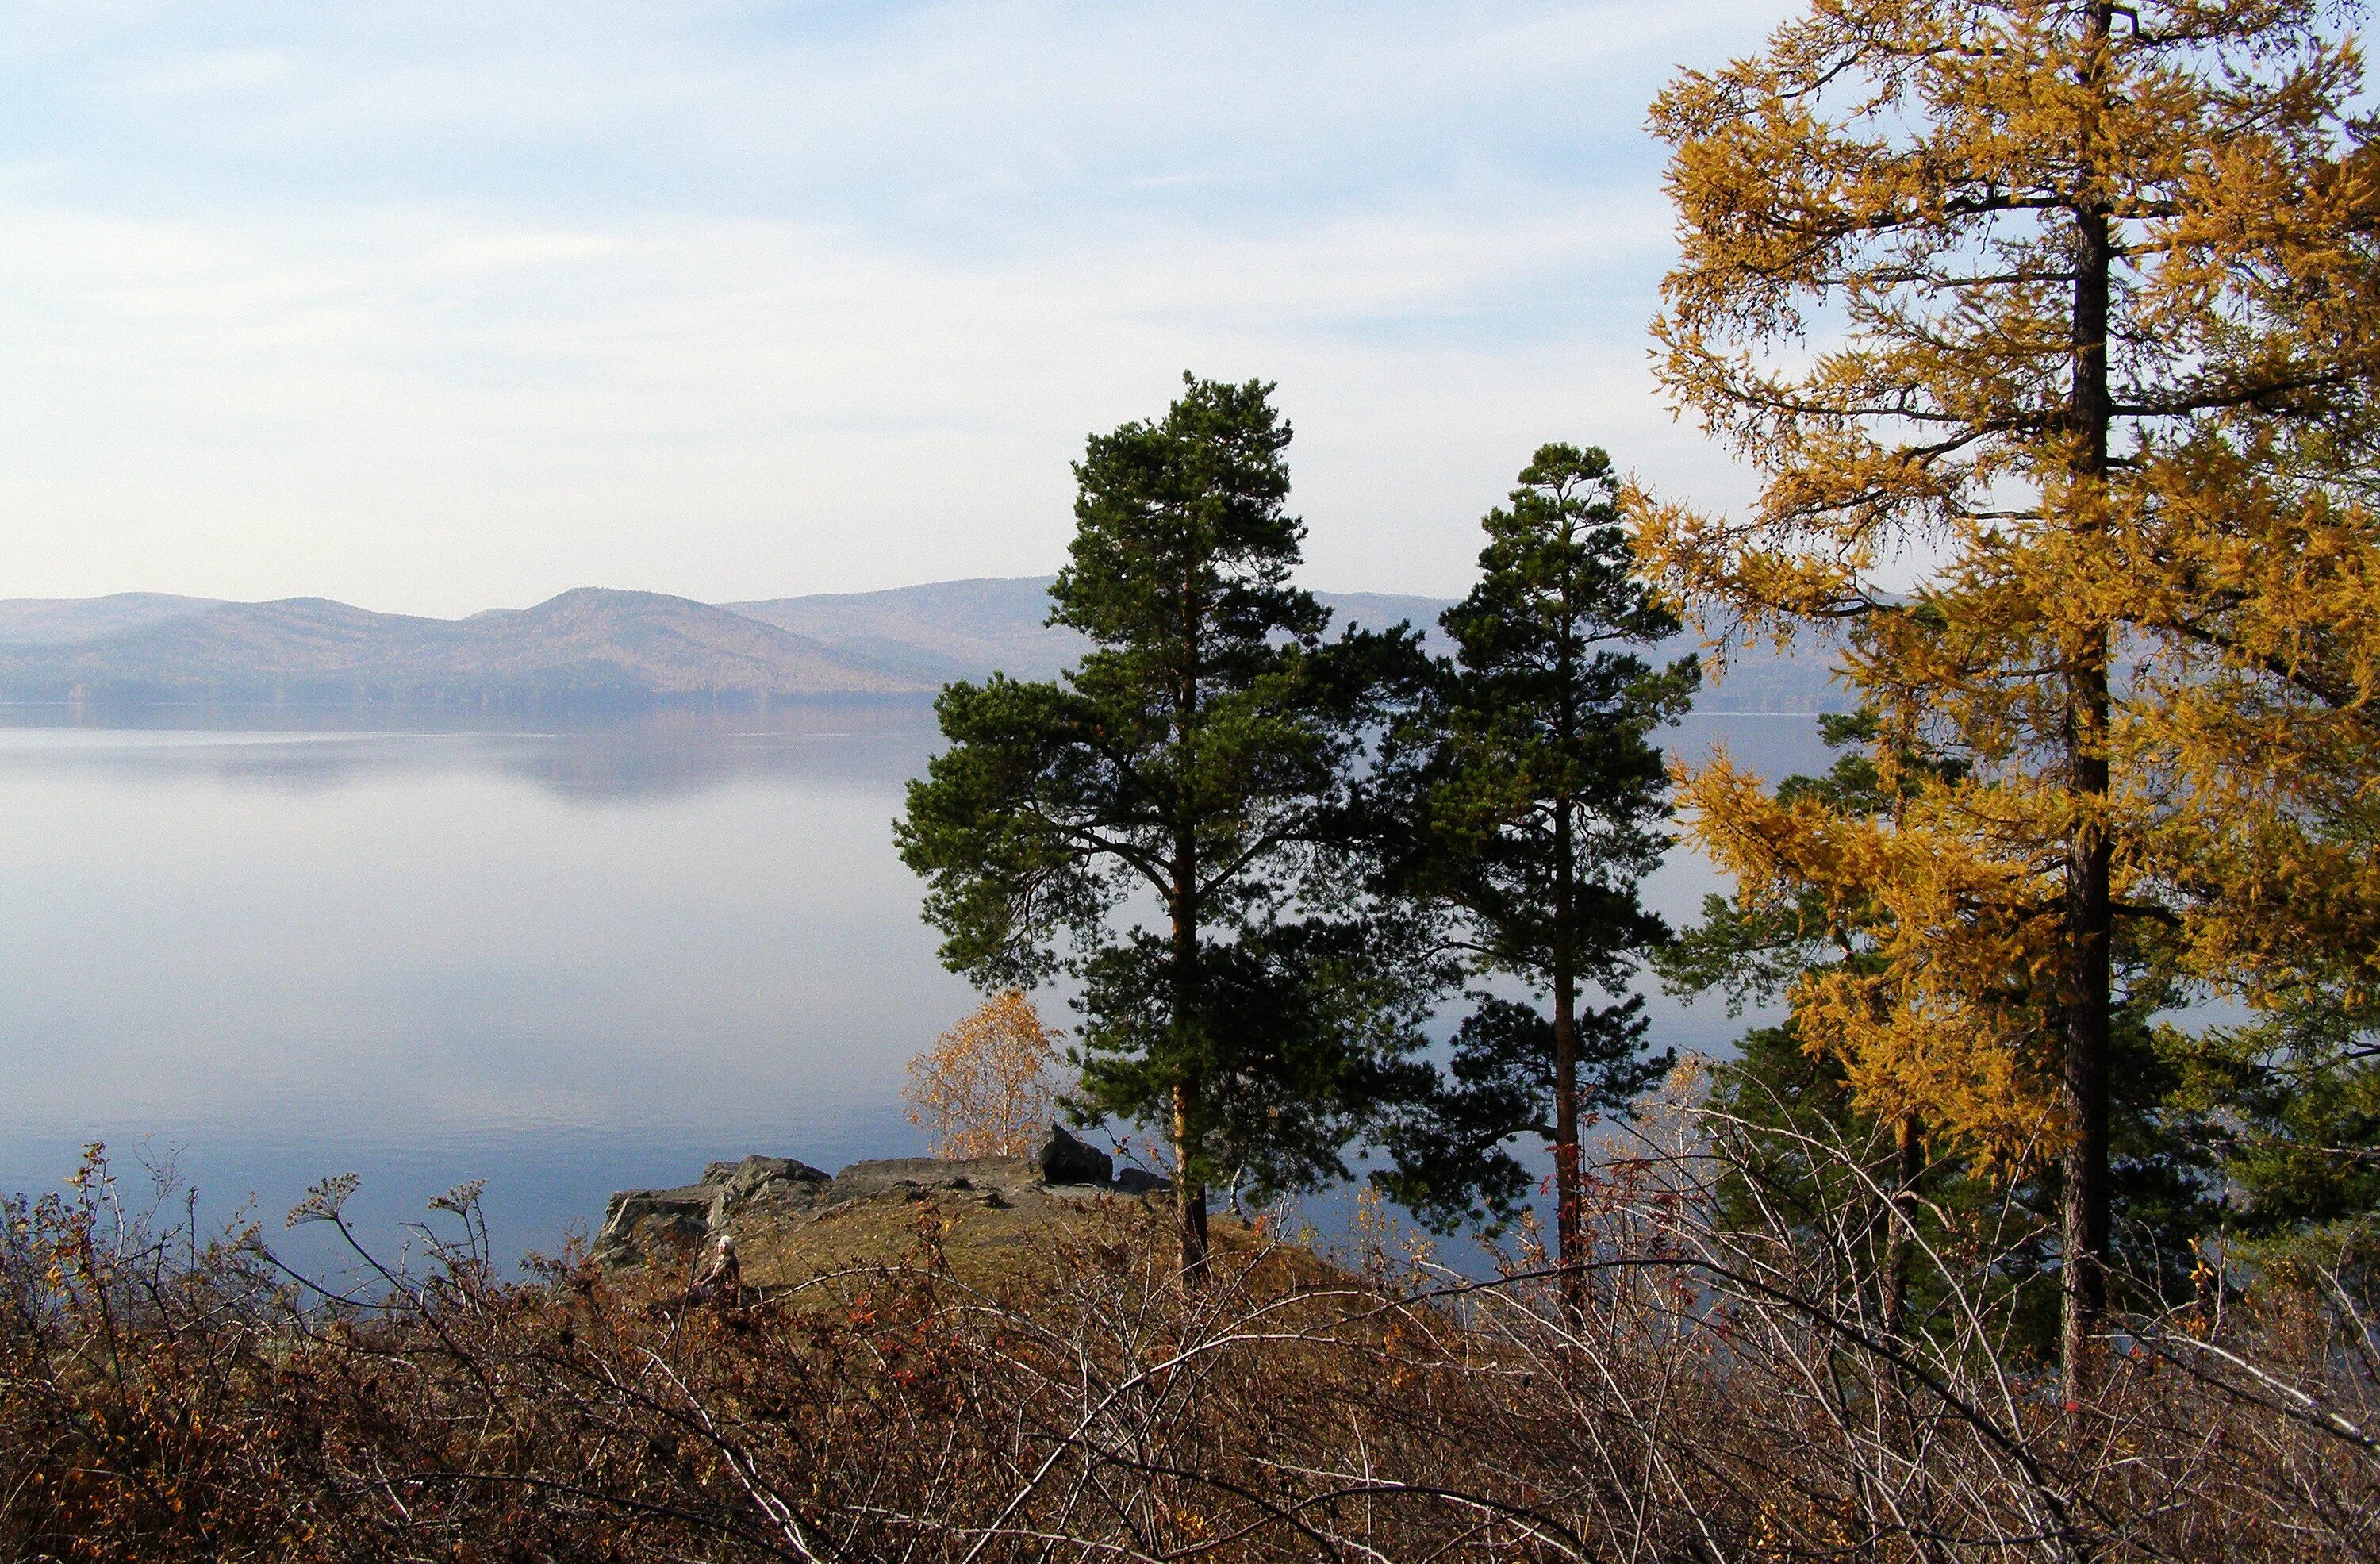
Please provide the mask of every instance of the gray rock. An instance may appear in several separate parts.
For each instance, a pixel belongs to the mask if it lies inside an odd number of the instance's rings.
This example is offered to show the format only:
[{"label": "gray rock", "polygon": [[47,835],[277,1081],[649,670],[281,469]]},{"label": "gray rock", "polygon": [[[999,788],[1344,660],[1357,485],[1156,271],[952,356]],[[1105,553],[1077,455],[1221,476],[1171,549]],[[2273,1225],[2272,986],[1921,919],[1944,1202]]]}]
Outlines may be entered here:
[{"label": "gray rock", "polygon": [[734,1204],[775,1194],[816,1192],[806,1186],[822,1186],[831,1180],[827,1173],[793,1159],[752,1155],[734,1163],[713,1162],[707,1167],[700,1182],[725,1191]]},{"label": "gray rock", "polygon": [[715,1191],[707,1186],[698,1185],[675,1189],[626,1191],[613,1194],[606,1204],[604,1218],[591,1252],[598,1262],[612,1265],[655,1257],[672,1248],[698,1246],[710,1232]]},{"label": "gray rock", "polygon": [[914,1157],[856,1162],[837,1173],[830,1187],[831,1199],[866,1199],[907,1183],[930,1191],[966,1191],[987,1189],[1015,1191],[1029,1185],[1037,1176],[1037,1167],[1028,1159],[994,1157],[968,1159]]},{"label": "gray rock", "polygon": [[1113,1193],[1109,1155],[1055,1130],[1051,1145],[1061,1153],[1054,1176],[1049,1157],[901,1158],[856,1162],[830,1176],[794,1159],[756,1155],[710,1164],[698,1183],[675,1189],[625,1191],[611,1197],[593,1250],[595,1260],[607,1266],[629,1266],[669,1259],[678,1252],[698,1250],[749,1216],[804,1222],[828,1220],[866,1202],[949,1199],[1001,1208],[1054,1198],[1069,1202],[1093,1201]]},{"label": "gray rock", "polygon": [[1060,1125],[1052,1123],[1050,1137],[1038,1154],[1043,1179],[1051,1185],[1111,1185],[1113,1173],[1112,1158],[1106,1153],[1081,1142]]},{"label": "gray rock", "polygon": [[659,1258],[674,1248],[697,1248],[713,1235],[723,1231],[735,1213],[757,1202],[813,1204],[829,1186],[827,1174],[793,1159],[749,1155],[738,1161],[710,1163],[698,1184],[665,1190],[624,1191],[611,1196],[591,1252],[600,1264],[625,1265]]},{"label": "gray rock", "polygon": [[833,1199],[865,1199],[906,1185],[929,1188],[948,1185],[966,1164],[927,1157],[872,1159],[853,1164],[836,1173],[831,1187]]},{"label": "gray rock", "polygon": [[1139,1195],[1172,1190],[1171,1180],[1149,1171],[1136,1167],[1127,1167],[1117,1172],[1113,1179],[1113,1187],[1120,1194]]}]

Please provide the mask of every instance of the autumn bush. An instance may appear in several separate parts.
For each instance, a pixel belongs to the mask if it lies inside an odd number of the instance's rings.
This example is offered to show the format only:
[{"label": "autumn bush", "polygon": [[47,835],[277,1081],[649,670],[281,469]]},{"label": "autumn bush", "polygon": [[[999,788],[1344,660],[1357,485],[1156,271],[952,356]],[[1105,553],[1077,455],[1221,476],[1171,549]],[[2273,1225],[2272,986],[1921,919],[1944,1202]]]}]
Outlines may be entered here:
[{"label": "autumn bush", "polygon": [[[582,1257],[539,1263],[514,1282],[490,1266],[474,1190],[444,1197],[423,1275],[358,1262],[374,1285],[328,1295],[282,1270],[254,1229],[204,1242],[188,1225],[128,1213],[103,1161],[65,1196],[9,1205],[0,1259],[0,1550],[16,1558],[1266,1559],[2366,1558],[2380,1551],[2380,1386],[2363,1301],[2333,1287],[2216,1289],[2207,1308],[2131,1321],[2103,1341],[2104,1387],[2086,1406],[2060,1404],[2053,1367],[2011,1354],[1989,1309],[1957,1287],[1891,1331],[1874,1307],[1888,1205],[1856,1197],[1776,1228],[1714,1226],[1711,1173],[1728,1157],[1728,1125],[1682,1118],[1597,1167],[1581,1219],[1594,1240],[1580,1313],[1525,1231],[1496,1275],[1458,1277],[1373,1225],[1363,1251],[1329,1268],[1272,1238],[1219,1250],[1204,1289],[1179,1287],[1161,1216],[1122,1202],[1060,1230],[1002,1293],[968,1289],[942,1263],[930,1204],[909,1252],[727,1309],[632,1301]],[[334,1182],[293,1216],[354,1240]]]},{"label": "autumn bush", "polygon": [[911,1060],[904,1094],[911,1121],[929,1131],[930,1154],[944,1158],[1029,1155],[1057,1106],[1059,1087],[1056,1043],[1062,1033],[1044,1024],[1030,997],[1019,989],[1003,989],[991,996]]}]

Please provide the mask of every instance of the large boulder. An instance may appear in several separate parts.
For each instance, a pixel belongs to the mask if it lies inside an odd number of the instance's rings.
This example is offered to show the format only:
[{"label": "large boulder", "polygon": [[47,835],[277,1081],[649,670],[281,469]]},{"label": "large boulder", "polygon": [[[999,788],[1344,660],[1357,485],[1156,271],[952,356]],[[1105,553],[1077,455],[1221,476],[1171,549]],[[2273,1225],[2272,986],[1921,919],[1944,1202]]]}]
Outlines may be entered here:
[{"label": "large boulder", "polygon": [[733,1205],[753,1200],[814,1192],[814,1187],[829,1183],[831,1175],[794,1159],[751,1155],[735,1162],[713,1162],[707,1167],[700,1182],[723,1192]]},{"label": "large boulder", "polygon": [[597,1262],[609,1265],[638,1263],[657,1259],[674,1250],[693,1251],[710,1235],[715,1191],[700,1184],[668,1190],[635,1190],[619,1191],[611,1196],[591,1251]]},{"label": "large boulder", "polygon": [[1051,1185],[1110,1185],[1112,1181],[1112,1159],[1108,1154],[1083,1142],[1060,1125],[1052,1123],[1050,1135],[1038,1155],[1043,1179]]},{"label": "large boulder", "polygon": [[605,1265],[629,1265],[659,1259],[674,1250],[693,1250],[726,1228],[734,1214],[757,1203],[807,1204],[815,1203],[829,1184],[829,1175],[793,1159],[755,1155],[735,1161],[710,1163],[697,1184],[672,1189],[623,1191],[611,1196],[592,1249],[595,1259]]}]

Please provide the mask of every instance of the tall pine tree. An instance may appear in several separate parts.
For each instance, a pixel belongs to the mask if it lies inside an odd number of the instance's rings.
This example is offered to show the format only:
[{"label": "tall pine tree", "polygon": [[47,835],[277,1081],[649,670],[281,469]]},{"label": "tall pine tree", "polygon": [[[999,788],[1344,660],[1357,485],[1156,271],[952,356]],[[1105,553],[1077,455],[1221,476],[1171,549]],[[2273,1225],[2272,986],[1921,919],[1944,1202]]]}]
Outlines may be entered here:
[{"label": "tall pine tree", "polygon": [[1447,947],[1473,975],[1515,978],[1542,998],[1549,1014],[1508,998],[1487,996],[1455,1036],[1449,1081],[1425,1106],[1397,1117],[1386,1141],[1397,1165],[1382,1182],[1423,1215],[1440,1219],[1508,1211],[1529,1180],[1504,1143],[1516,1134],[1536,1134],[1553,1153],[1560,1259],[1581,1262],[1581,1126],[1587,1113],[1633,1099],[1670,1061],[1645,1059],[1640,999],[1582,1005],[1590,989],[1616,990],[1668,929],[1638,901],[1637,884],[1667,849],[1668,776],[1651,733],[1684,711],[1699,677],[1693,658],[1657,670],[1637,653],[1680,628],[1640,580],[1620,521],[1611,460],[1603,450],[1555,444],[1538,448],[1506,506],[1487,514],[1479,582],[1440,618],[1457,651],[1415,714],[1396,728],[1370,792],[1390,830],[1383,883],[1429,912]]},{"label": "tall pine tree", "polygon": [[1183,1276],[1195,1279],[1207,1263],[1208,1185],[1220,1179],[1293,1189],[1346,1176],[1342,1152],[1382,1101],[1410,1087],[1427,996],[1389,911],[1365,903],[1348,849],[1348,795],[1386,697],[1410,684],[1419,653],[1406,631],[1322,639],[1329,612],[1291,582],[1305,528],[1287,509],[1289,430],[1262,385],[1187,382],[1166,416],[1091,437],[1080,463],[1072,558],[1052,587],[1052,621],[1082,631],[1096,646],[1062,681],[961,683],[946,688],[936,707],[950,747],[911,788],[897,837],[905,863],[930,881],[926,915],[944,931],[943,959],[983,984],[1026,984],[1064,970],[1080,979],[1079,1096],[1087,1109],[1160,1127],[1173,1148]]}]

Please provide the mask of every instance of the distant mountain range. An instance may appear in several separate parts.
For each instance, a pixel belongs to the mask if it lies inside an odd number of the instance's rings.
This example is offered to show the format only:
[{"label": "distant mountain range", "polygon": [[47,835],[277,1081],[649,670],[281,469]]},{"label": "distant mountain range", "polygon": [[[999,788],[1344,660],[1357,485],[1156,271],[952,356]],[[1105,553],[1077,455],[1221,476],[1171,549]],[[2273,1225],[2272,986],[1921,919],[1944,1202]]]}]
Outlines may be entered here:
[{"label": "distant mountain range", "polygon": [[[1050,577],[948,581],[873,593],[814,595],[711,605],[661,593],[579,588],[527,609],[492,610],[455,620],[376,613],[321,598],[241,603],[148,593],[96,598],[0,600],[0,697],[19,700],[528,703],[549,702],[759,700],[916,696],[999,669],[1019,678],[1047,678],[1075,662],[1089,645],[1076,631],[1046,625]],[[1840,703],[1821,658],[1742,658],[1703,704],[1736,709],[1810,712]],[[1420,596],[1318,593],[1339,626],[1418,624],[1445,650],[1434,623],[1445,602]],[[1662,654],[1692,650],[1690,637]]]},{"label": "distant mountain range", "polygon": [[[840,654],[892,675],[914,678],[931,689],[955,678],[978,678],[997,668],[1022,678],[1049,678],[1074,663],[1091,647],[1087,639],[1071,629],[1048,626],[1050,576],[959,580],[863,593],[827,594],[727,604],[721,606],[824,644]],[[1376,629],[1408,621],[1432,631],[1445,600],[1396,594],[1317,593],[1341,629],[1354,622]]]},{"label": "distant mountain range", "polygon": [[[380,614],[318,598],[249,604],[148,599],[130,605],[112,597],[89,601],[92,633],[76,634],[77,615],[62,603],[0,604],[0,689],[19,699],[176,699],[410,702],[662,699],[711,695],[891,695],[917,690],[918,681],[876,671],[812,641],[740,614],[663,594],[583,589],[527,609],[490,611],[456,620]],[[22,621],[41,638],[28,641],[15,633]]]}]

